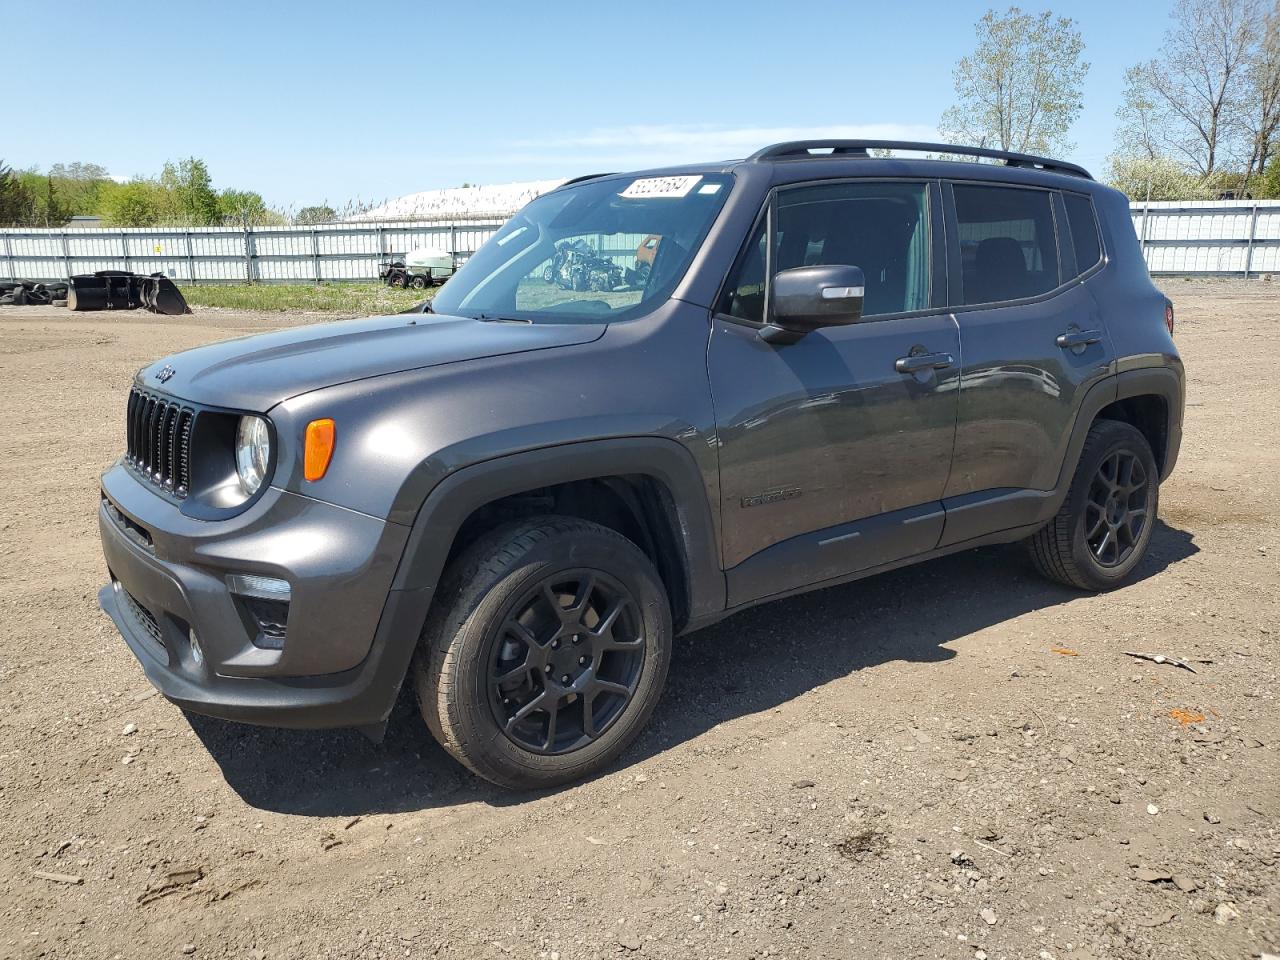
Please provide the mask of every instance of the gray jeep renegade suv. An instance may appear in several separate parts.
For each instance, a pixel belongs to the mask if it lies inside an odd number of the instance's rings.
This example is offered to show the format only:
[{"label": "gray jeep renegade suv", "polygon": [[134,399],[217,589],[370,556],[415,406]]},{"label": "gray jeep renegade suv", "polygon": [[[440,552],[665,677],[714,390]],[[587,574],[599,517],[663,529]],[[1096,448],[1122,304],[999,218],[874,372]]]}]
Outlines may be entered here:
[{"label": "gray jeep renegade suv", "polygon": [[[218,717],[291,727],[356,726],[378,736],[408,676],[427,724],[446,749],[479,775],[515,789],[554,785],[601,770],[638,734],[660,698],[674,638],[755,604],[983,544],[1027,540],[1034,563],[1049,577],[1088,591],[1119,586],[1141,561],[1153,534],[1159,489],[1179,453],[1184,390],[1170,304],[1149,281],[1124,198],[1073,165],[1037,157],[943,145],[842,141],[778,144],[739,162],[580,178],[535,200],[507,223],[428,304],[409,314],[332,323],[209,345],[158,361],[137,373],[127,404],[127,454],[101,478],[100,530],[111,581],[99,598],[157,689],[185,709]],[[970,154],[996,163],[873,157],[871,148]]]}]

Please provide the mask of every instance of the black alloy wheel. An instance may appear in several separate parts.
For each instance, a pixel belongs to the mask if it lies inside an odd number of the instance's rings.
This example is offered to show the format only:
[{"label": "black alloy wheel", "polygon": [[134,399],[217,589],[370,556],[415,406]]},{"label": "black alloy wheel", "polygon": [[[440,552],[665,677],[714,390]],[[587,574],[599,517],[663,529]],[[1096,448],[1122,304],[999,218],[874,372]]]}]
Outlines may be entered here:
[{"label": "black alloy wheel", "polygon": [[1097,562],[1104,567],[1117,567],[1128,559],[1138,544],[1147,521],[1148,486],[1152,481],[1137,454],[1126,450],[1117,450],[1105,458],[1096,472],[1089,489],[1085,511],[1085,539]]},{"label": "black alloy wheel", "polygon": [[551,575],[521,597],[501,624],[490,659],[490,705],[504,734],[523,749],[542,754],[562,754],[581,748],[606,732],[628,705],[641,678],[646,642],[634,598],[622,584],[601,570],[572,570]]},{"label": "black alloy wheel", "polygon": [[511,789],[550,788],[598,773],[617,758],[642,730],[659,702],[671,655],[673,632],[670,604],[662,578],[645,551],[615,530],[575,517],[545,515],[510,521],[476,538],[445,570],[425,625],[412,673],[422,715],[433,735],[451,755],[482,777]]},{"label": "black alloy wheel", "polygon": [[1108,590],[1124,584],[1142,562],[1154,533],[1159,501],[1159,470],[1149,442],[1142,432],[1128,422],[1100,419],[1090,425],[1066,495],[1053,519],[1028,539],[1032,560],[1043,576],[1084,590]]}]

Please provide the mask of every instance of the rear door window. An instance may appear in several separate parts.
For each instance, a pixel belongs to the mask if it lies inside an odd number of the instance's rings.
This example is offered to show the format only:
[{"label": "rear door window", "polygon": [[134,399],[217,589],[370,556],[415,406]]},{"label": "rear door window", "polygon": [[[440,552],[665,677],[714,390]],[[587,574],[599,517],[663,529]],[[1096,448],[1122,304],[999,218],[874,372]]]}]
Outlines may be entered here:
[{"label": "rear door window", "polygon": [[962,262],[962,303],[968,305],[989,303],[1033,297],[1054,289],[1060,282],[1058,253],[1050,193],[1046,190],[966,184],[955,184],[953,188]]},{"label": "rear door window", "polygon": [[1088,197],[1071,193],[1064,193],[1063,197],[1076,261],[1076,274],[1084,274],[1101,259],[1102,253],[1097,222],[1092,202]]}]

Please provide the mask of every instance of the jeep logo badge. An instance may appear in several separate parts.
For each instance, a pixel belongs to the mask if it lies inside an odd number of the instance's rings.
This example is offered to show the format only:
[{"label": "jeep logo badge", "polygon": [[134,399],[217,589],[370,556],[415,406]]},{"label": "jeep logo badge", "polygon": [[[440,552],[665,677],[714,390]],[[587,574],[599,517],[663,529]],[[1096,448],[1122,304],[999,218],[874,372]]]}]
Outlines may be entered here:
[{"label": "jeep logo badge", "polygon": [[161,384],[165,383],[175,375],[176,371],[171,365],[166,364],[161,370],[156,373],[155,377]]}]

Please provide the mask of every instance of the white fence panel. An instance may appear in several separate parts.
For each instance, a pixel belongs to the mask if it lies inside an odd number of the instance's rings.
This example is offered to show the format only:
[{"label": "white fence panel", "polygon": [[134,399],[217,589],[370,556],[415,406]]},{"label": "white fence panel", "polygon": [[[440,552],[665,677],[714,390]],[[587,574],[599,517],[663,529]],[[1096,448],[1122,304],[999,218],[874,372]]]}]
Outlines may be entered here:
[{"label": "white fence panel", "polygon": [[1231,275],[1247,277],[1280,269],[1280,201],[1171,201],[1131,204],[1131,214],[1150,272],[1154,274]]},{"label": "white fence panel", "polygon": [[[419,247],[434,247],[466,260],[505,222],[497,217],[460,221],[349,223],[271,228],[208,227],[204,228],[0,229],[0,279],[53,280],[104,269],[162,272],[179,282],[209,283],[353,281],[377,279],[380,261]],[[1280,201],[1193,201],[1131,204],[1131,217],[1152,274],[1210,274],[1248,276],[1280,270]],[[641,236],[603,237],[600,250],[626,266]]]}]

